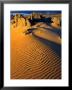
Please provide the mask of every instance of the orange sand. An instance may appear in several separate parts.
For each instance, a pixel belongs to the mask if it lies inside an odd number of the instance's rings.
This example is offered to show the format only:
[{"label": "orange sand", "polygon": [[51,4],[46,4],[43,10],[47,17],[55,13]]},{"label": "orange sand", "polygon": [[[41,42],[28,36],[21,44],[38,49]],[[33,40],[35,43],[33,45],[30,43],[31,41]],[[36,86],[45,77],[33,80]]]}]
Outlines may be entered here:
[{"label": "orange sand", "polygon": [[11,25],[11,79],[60,79],[61,77],[61,58],[48,46],[47,46],[41,42],[31,34],[26,35],[22,32],[24,32],[24,28],[21,26],[22,27],[17,27],[13,28]]}]

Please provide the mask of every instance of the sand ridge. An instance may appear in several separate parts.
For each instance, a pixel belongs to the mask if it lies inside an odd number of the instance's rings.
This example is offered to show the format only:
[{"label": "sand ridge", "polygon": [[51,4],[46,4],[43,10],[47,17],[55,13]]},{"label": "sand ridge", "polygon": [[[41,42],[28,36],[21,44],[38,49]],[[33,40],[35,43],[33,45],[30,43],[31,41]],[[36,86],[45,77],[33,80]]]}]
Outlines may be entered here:
[{"label": "sand ridge", "polygon": [[[25,33],[24,33],[27,29],[28,28],[23,26],[23,22],[19,21],[18,26],[15,25],[17,24],[11,24],[10,33],[10,45],[11,49],[10,47],[11,52],[10,53],[11,60],[10,62],[11,66],[10,70],[11,68],[11,79],[61,79],[61,57],[52,49],[50,45],[44,45],[46,44],[42,42],[42,41],[38,39],[39,37],[45,39],[46,39],[58,44],[61,44],[61,40],[57,38],[60,36],[54,34],[54,33],[51,32],[44,29],[44,27],[46,27],[52,29],[52,27],[50,27],[43,23],[40,23],[36,25],[29,29],[35,28],[33,29],[37,29],[35,30],[33,30],[32,33],[26,35]],[[33,36],[36,35],[37,37]],[[28,29],[30,27],[29,25]]]},{"label": "sand ridge", "polygon": [[24,35],[23,33],[19,33],[21,32],[17,30],[13,30],[11,33],[11,79],[57,79],[61,78],[61,61],[59,56],[48,46],[47,46],[41,42],[33,36],[31,35],[33,34],[29,35]]}]

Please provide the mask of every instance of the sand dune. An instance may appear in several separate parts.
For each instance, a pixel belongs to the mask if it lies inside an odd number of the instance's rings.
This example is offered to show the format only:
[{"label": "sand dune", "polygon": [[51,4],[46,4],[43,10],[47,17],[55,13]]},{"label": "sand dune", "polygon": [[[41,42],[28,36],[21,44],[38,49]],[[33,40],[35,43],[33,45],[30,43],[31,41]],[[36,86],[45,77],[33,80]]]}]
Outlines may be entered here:
[{"label": "sand dune", "polygon": [[46,24],[42,22],[40,22],[36,24],[31,27],[32,28],[39,28],[37,27],[43,28],[54,29],[50,26],[49,26]]},{"label": "sand dune", "polygon": [[49,40],[58,44],[61,44],[61,40],[60,37],[51,31],[47,30],[43,28],[38,28],[38,29],[33,31],[33,34],[39,37],[43,38],[47,40]]},{"label": "sand dune", "polygon": [[[30,23],[29,22],[27,26],[24,26],[24,22],[25,23],[23,19],[19,19],[17,23],[11,24],[10,33],[10,40],[11,38],[10,42],[11,52],[10,51],[11,57],[11,63],[10,61],[11,67],[11,79],[60,79],[61,77],[61,57],[55,52],[56,51],[52,49],[50,45],[47,45],[37,38],[38,37],[42,38],[58,44],[61,45],[61,41],[58,35],[48,30],[45,29],[49,29],[53,30],[53,28],[44,23],[38,23],[35,25],[31,27]],[[26,35],[24,32],[27,31],[28,28],[33,29],[34,27],[34,30],[30,33]],[[37,37],[35,37],[36,35]]]},{"label": "sand dune", "polygon": [[40,41],[31,34],[25,35],[24,34],[23,32],[22,34],[23,29],[19,27],[20,28],[16,28],[12,29],[11,27],[11,79],[60,79],[61,77],[61,58],[52,50],[50,46],[47,46]]}]

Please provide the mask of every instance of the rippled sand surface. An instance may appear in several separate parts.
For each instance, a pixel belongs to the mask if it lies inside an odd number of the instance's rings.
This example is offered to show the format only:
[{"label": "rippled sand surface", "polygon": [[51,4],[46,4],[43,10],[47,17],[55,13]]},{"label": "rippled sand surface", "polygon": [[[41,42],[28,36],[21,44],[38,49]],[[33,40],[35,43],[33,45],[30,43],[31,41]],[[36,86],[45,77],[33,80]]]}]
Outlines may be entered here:
[{"label": "rippled sand surface", "polygon": [[25,35],[23,32],[23,28],[18,27],[13,29],[11,26],[11,79],[60,79],[61,77],[61,57],[58,56],[51,47],[46,45],[39,40],[31,34]]}]

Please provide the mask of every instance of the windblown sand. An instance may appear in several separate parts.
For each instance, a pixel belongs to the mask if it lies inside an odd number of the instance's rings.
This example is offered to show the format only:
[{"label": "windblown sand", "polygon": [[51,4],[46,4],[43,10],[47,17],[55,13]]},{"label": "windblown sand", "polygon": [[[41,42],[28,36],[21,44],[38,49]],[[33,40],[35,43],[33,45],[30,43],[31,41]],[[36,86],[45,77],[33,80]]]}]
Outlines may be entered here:
[{"label": "windblown sand", "polygon": [[60,79],[61,77],[61,57],[58,56],[51,48],[51,47],[46,45],[40,41],[35,37],[31,34],[25,35],[23,32],[23,28],[19,27],[15,28],[11,27],[11,44],[10,42],[11,46],[11,79]]}]

